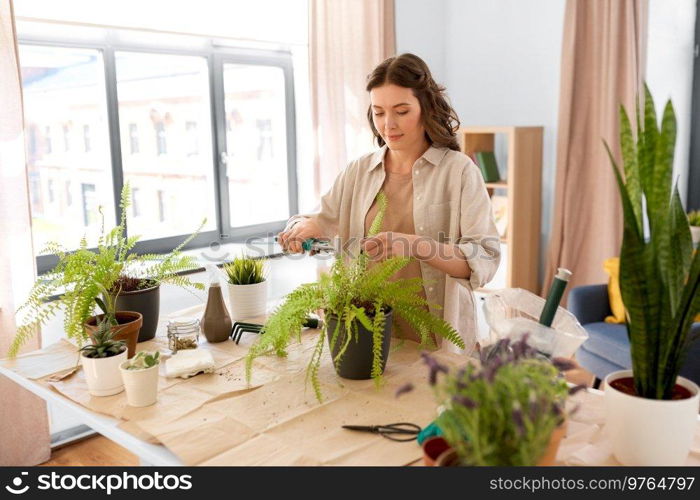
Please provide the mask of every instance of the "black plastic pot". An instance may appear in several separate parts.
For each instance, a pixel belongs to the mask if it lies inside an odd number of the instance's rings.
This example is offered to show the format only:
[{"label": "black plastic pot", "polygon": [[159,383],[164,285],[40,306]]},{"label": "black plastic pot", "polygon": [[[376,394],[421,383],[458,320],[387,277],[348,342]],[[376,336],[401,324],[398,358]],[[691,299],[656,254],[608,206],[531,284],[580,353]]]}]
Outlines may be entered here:
[{"label": "black plastic pot", "polygon": [[158,324],[160,297],[160,284],[140,290],[126,292],[122,292],[117,296],[116,303],[116,309],[119,310],[139,312],[143,317],[143,324],[139,333],[138,342],[150,340],[155,337]]},{"label": "black plastic pot", "polygon": [[[357,338],[352,338],[340,362],[334,365],[339,376],[346,379],[363,380],[371,378],[373,355],[373,348],[372,333],[365,328],[361,323],[357,322],[358,326],[358,333]],[[391,309],[386,313],[386,319],[384,327],[382,346],[382,364],[381,369],[383,374],[385,368],[390,349],[390,345],[393,315]],[[343,322],[340,327],[336,343],[331,349],[333,360],[344,345],[347,333]],[[327,315],[327,322],[328,342],[330,347],[331,339],[337,323],[337,317],[333,315]]]}]

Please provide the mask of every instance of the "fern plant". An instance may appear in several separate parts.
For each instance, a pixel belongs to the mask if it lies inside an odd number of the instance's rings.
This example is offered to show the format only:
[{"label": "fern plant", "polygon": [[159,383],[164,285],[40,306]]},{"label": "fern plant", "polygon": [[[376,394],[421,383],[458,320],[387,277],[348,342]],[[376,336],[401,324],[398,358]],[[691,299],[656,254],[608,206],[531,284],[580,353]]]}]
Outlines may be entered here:
[{"label": "fern plant", "polygon": [[[393,257],[369,267],[369,257],[362,253],[346,262],[341,256],[336,259],[329,273],[321,276],[318,282],[303,284],[289,294],[284,303],[277,308],[265,324],[259,341],[251,347],[246,359],[246,378],[250,380],[253,362],[256,357],[270,353],[286,357],[286,348],[292,340],[301,341],[301,331],[308,313],[323,309],[327,315],[336,316],[338,320],[333,331],[328,331],[328,322],[324,322],[307,367],[307,383],[311,381],[317,400],[323,401],[318,375],[325,343],[328,339],[332,351],[337,344],[340,348],[333,359],[337,367],[350,342],[356,340],[361,323],[373,336],[373,358],[371,375],[377,384],[381,383],[381,351],[385,318],[388,311],[403,318],[419,333],[422,345],[434,346],[430,333],[434,333],[462,348],[464,343],[455,330],[445,321],[431,314],[427,309],[428,303],[420,294],[424,282],[419,278],[404,279],[388,282],[393,275],[409,263],[409,258]],[[379,209],[367,235],[374,236],[379,232],[387,206],[386,197],[381,191],[377,199]],[[341,324],[347,333],[341,336]]]},{"label": "fern plant", "polygon": [[[621,197],[624,219],[624,228],[620,259],[620,282],[622,297],[627,313],[627,328],[630,341],[635,390],[638,396],[653,399],[670,399],[679,372],[690,344],[689,334],[693,318],[700,308],[700,252],[693,254],[689,224],[676,186],[672,186],[672,173],[676,131],[676,118],[671,101],[667,101],[659,129],[652,96],[645,84],[644,116],[640,119],[640,110],[636,112],[637,130],[635,139],[625,107],[620,108],[620,141],[624,166],[624,176],[606,145]],[[649,232],[645,234],[646,221]]]},{"label": "fern plant", "polygon": [[248,257],[237,257],[232,261],[224,265],[224,269],[229,283],[235,285],[245,285],[261,283],[266,280],[266,275],[264,261],[260,259],[256,259]]},{"label": "fern plant", "polygon": [[131,202],[131,191],[128,183],[123,187],[120,199],[121,216],[119,225],[105,233],[103,214],[101,233],[95,250],[89,249],[85,236],[81,239],[78,249],[70,252],[56,242],[48,243],[43,253],[56,254],[58,262],[52,271],[39,277],[31,289],[28,299],[17,310],[18,317],[27,318],[20,325],[8,351],[10,357],[15,357],[20,348],[42,326],[60,310],[64,310],[64,330],[67,336],[82,345],[88,338],[83,327],[84,322],[92,315],[96,304],[105,303],[105,294],[115,296],[128,289],[123,284],[136,279],[136,287],[146,287],[162,283],[168,283],[183,287],[192,287],[203,290],[204,284],[195,282],[177,273],[198,268],[195,256],[182,255],[181,251],[199,232],[206,222],[206,218],[197,230],[167,255],[148,254],[139,255],[132,251],[141,236],[126,236],[126,214]]}]

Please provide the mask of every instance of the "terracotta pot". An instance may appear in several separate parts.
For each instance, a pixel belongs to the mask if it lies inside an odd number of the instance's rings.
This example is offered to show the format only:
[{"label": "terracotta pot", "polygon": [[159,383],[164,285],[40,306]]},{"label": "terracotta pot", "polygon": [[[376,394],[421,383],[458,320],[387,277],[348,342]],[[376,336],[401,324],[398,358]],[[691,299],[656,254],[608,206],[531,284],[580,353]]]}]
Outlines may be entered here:
[{"label": "terracotta pot", "polygon": [[548,446],[537,464],[537,466],[550,466],[554,465],[559,446],[564,436],[566,435],[567,425],[566,421],[553,430]]},{"label": "terracotta pot", "polygon": [[422,445],[423,451],[423,461],[426,466],[432,466],[436,465],[436,461],[441,454],[448,450],[453,450],[444,438],[440,436],[434,436],[424,441]]},{"label": "terracotta pot", "polygon": [[[139,332],[143,323],[143,318],[141,314],[133,311],[120,311],[115,313],[116,319],[119,325],[110,327],[112,331],[119,330],[114,337],[115,340],[124,340],[128,350],[127,358],[131,358],[135,355]],[[85,323],[85,328],[91,339],[98,328],[98,324],[104,315],[91,316]]]}]

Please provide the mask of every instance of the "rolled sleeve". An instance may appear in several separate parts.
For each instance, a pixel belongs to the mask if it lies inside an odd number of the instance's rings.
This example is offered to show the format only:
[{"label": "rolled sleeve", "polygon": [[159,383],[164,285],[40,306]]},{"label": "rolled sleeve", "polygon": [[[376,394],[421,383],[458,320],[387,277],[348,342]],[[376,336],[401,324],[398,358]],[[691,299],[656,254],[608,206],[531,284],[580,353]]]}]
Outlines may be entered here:
[{"label": "rolled sleeve", "polygon": [[469,281],[473,291],[483,286],[493,279],[499,265],[501,253],[500,248],[500,238],[495,224],[489,195],[478,167],[470,161],[463,174],[460,213],[460,235],[457,245],[466,258],[471,271]]}]

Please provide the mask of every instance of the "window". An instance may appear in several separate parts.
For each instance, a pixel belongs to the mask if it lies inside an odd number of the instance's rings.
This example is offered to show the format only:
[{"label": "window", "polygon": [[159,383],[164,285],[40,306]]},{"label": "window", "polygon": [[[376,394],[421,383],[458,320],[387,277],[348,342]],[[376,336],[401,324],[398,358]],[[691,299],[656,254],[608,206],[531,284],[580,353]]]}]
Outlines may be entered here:
[{"label": "window", "polygon": [[165,210],[164,191],[158,189],[157,194],[158,202],[158,206],[159,222],[164,222],[165,220]]},{"label": "window", "polygon": [[139,147],[138,128],[136,123],[130,123],[129,126],[129,135],[130,153],[135,154],[139,153]]},{"label": "window", "polygon": [[156,150],[158,155],[163,155],[167,154],[167,139],[165,129],[165,125],[162,121],[158,121],[154,123],[156,146]]},{"label": "window", "polygon": [[45,129],[45,148],[46,154],[51,154],[52,152],[51,126],[46,126]]},{"label": "window", "polygon": [[86,184],[81,184],[82,198],[82,204],[83,224],[86,228],[92,225],[97,221],[97,209],[98,211],[96,196],[96,188],[95,184]]},{"label": "window", "polygon": [[197,126],[197,122],[192,121],[188,121],[185,125],[187,140],[187,156],[193,156],[199,154],[198,139]]},{"label": "window", "polygon": [[132,213],[133,217],[139,217],[141,214],[141,190],[136,187],[132,187]]},{"label": "window", "polygon": [[87,124],[83,126],[83,133],[84,151],[89,153],[92,149],[91,142],[91,136],[90,125]]},{"label": "window", "polygon": [[[101,219],[96,207],[103,205],[107,223],[115,220],[112,177],[108,136],[104,73],[104,63],[101,52],[96,50],[20,44],[20,58],[22,77],[28,158],[28,167],[34,247],[40,256],[48,241],[56,241],[71,251],[84,234],[90,246],[97,244]],[[99,124],[93,131],[93,151],[89,157],[81,147],[74,147],[60,154],[51,156],[51,123],[67,123],[70,118],[89,139],[90,131],[85,122]],[[83,189],[82,212],[79,208],[62,213],[45,205],[53,202],[65,181],[72,181],[75,186],[90,186]],[[36,148],[37,133],[43,137],[45,148]],[[47,268],[38,265],[40,271]],[[87,140],[86,150],[90,147]]]},{"label": "window", "polygon": [[63,132],[64,146],[64,151],[69,153],[70,149],[70,127],[66,124],[64,124],[62,128]]},{"label": "window", "polygon": [[[132,186],[133,205],[127,214],[127,234],[143,235],[135,251],[156,253],[170,250],[178,240],[197,228],[205,217],[208,222],[191,245],[203,247],[215,242],[243,241],[248,237],[280,231],[291,214],[297,212],[294,88],[291,53],[278,50],[243,50],[207,43],[191,50],[179,46],[161,51],[154,46],[121,45],[118,37],[108,43],[87,41],[61,46],[61,40],[45,40],[40,33],[25,41],[20,35],[20,63],[22,68],[33,219],[36,248],[44,248],[47,241],[58,241],[71,251],[85,233],[89,246],[95,246],[103,218],[106,227],[111,227],[120,215],[117,195],[126,181]],[[61,154],[48,159],[56,144],[51,144],[52,128],[63,132]],[[37,262],[39,273],[54,267],[55,256],[39,254]],[[53,195],[40,181],[49,171],[58,184],[52,187]],[[59,211],[45,210],[45,204],[56,198],[66,210]],[[81,187],[75,193],[80,202],[72,203],[70,186]],[[260,194],[265,193],[265,203],[261,203]]]}]

